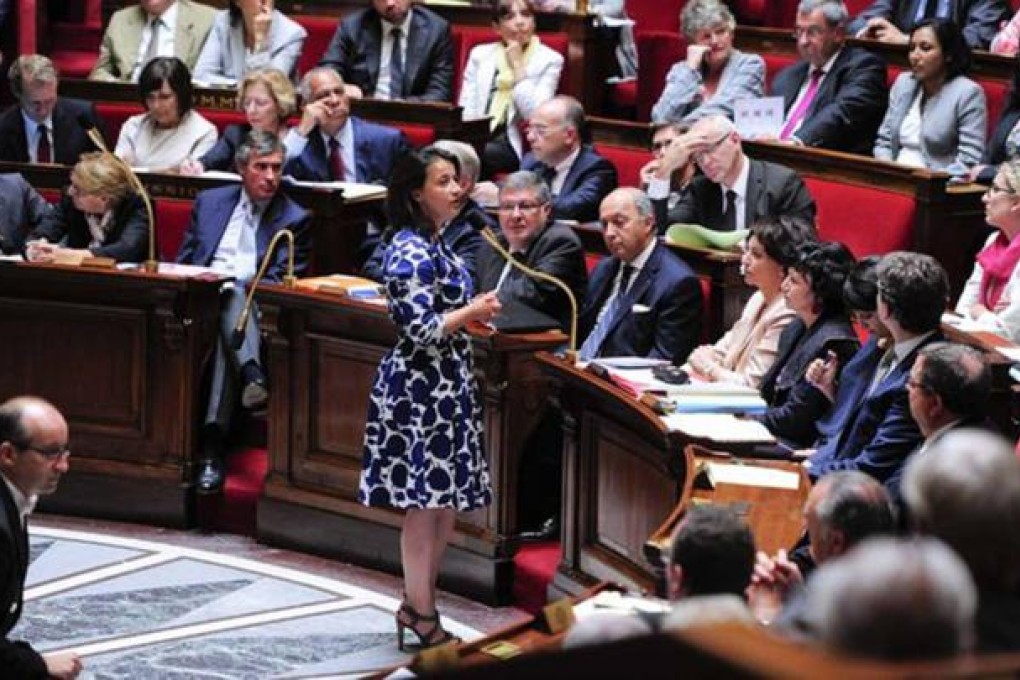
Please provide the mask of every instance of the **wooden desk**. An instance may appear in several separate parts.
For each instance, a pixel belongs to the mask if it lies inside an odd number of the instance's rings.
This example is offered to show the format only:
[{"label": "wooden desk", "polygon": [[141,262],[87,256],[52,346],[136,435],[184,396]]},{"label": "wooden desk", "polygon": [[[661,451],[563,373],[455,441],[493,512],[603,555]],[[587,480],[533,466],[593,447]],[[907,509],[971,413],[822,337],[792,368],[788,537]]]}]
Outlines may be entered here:
[{"label": "wooden desk", "polygon": [[4,338],[4,350],[0,355],[0,400],[21,394],[36,394],[53,402],[64,414],[70,426],[72,456],[69,471],[56,493],[40,500],[44,511],[187,528],[194,525],[192,467],[197,447],[202,369],[214,342],[219,309],[219,279],[200,280],[148,274],[44,265],[0,263],[0,333]]},{"label": "wooden desk", "polygon": [[[399,512],[361,506],[357,501],[368,396],[380,359],[395,343],[395,331],[385,308],[322,294],[265,285],[258,292],[268,355],[268,371],[272,378],[268,431],[270,470],[258,512],[258,536],[261,541],[328,555],[399,574],[398,534],[402,516]],[[479,333],[474,334],[475,366],[483,396],[487,452],[494,491],[493,506],[461,516],[440,576],[441,587],[490,603],[509,604],[513,577],[513,534],[518,533],[516,499],[518,465],[526,439],[543,414],[552,385],[550,379],[537,371],[533,351],[559,346],[566,339],[558,332],[518,336]]]},{"label": "wooden desk", "polygon": [[[367,222],[381,208],[382,198],[350,200],[345,198],[342,191],[283,185],[288,196],[313,213],[312,226],[312,270],[318,273],[354,273],[357,268],[357,252],[365,235]],[[228,180],[143,172],[138,175],[150,194],[156,219],[157,240],[160,238],[160,206],[163,200],[175,200],[192,201],[200,191],[232,183]],[[19,172],[36,189],[63,189],[69,182],[70,166],[36,165],[0,162],[0,172]]]}]

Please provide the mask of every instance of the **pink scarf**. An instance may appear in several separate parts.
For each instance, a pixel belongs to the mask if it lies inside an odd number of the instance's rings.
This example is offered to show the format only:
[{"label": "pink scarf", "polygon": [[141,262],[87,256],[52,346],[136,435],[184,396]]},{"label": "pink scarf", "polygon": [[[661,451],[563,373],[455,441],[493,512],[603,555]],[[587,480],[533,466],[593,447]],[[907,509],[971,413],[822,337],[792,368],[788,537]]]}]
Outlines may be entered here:
[{"label": "pink scarf", "polygon": [[976,256],[977,261],[983,269],[983,275],[980,292],[981,304],[993,311],[1020,258],[1020,238],[1014,238],[1011,242],[1001,230],[992,242]]}]

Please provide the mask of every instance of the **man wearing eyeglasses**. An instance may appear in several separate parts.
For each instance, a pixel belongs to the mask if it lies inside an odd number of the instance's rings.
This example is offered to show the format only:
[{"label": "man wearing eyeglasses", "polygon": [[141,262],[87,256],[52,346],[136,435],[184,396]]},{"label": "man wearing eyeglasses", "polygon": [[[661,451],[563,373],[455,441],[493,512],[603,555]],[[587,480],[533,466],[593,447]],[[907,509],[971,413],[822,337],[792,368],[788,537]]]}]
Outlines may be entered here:
[{"label": "man wearing eyeglasses", "polygon": [[666,152],[672,163],[681,164],[693,158],[703,174],[693,179],[673,210],[667,212],[664,202],[659,201],[656,207],[656,223],[661,234],[673,223],[698,224],[715,230],[730,231],[748,229],[758,218],[788,215],[814,224],[816,209],[815,203],[800,177],[793,171],[779,164],[747,158],[743,150],[740,136],[731,120],[721,115],[711,115],[697,121],[687,133],[674,141]]},{"label": "man wearing eyeglasses", "polygon": [[69,470],[68,426],[60,412],[46,401],[33,397],[17,397],[0,404],[0,475],[3,479],[0,485],[0,629],[4,632],[0,644],[0,674],[8,678],[41,679],[53,677],[67,679],[76,677],[82,670],[81,662],[74,652],[41,655],[24,642],[11,640],[7,637],[21,616],[24,584],[29,560],[27,520],[39,496],[54,493],[62,476]]},{"label": "man wearing eyeglasses", "polygon": [[866,49],[846,45],[848,12],[843,0],[800,0],[794,31],[801,60],[779,72],[773,82],[770,94],[784,98],[785,119],[779,135],[779,140],[801,145],[871,155],[875,137],[888,103],[885,62],[879,57]]}]

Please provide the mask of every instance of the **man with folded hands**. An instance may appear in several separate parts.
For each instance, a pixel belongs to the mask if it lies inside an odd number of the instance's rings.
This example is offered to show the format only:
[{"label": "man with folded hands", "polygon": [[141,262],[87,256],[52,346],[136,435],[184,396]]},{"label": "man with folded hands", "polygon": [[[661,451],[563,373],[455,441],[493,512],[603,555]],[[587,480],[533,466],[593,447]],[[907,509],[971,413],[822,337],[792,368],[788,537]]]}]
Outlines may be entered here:
[{"label": "man with folded hands", "polygon": [[700,339],[702,300],[700,281],[692,269],[657,239],[652,204],[648,197],[637,188],[627,187],[614,190],[601,202],[600,215],[605,243],[612,256],[602,260],[592,273],[588,286],[586,302],[579,318],[579,335],[582,339],[580,358],[587,360],[602,356],[647,356],[682,363]]}]

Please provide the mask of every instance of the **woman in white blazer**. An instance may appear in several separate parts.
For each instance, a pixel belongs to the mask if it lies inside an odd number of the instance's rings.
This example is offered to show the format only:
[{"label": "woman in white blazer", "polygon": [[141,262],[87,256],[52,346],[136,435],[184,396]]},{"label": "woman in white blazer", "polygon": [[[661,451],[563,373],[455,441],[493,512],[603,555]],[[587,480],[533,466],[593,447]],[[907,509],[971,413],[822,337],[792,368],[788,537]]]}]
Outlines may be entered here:
[{"label": "woman in white blazer", "polygon": [[471,51],[465,71],[459,101],[465,118],[491,116],[492,136],[485,149],[482,160],[482,176],[488,178],[494,174],[516,171],[524,154],[522,129],[535,108],[555,96],[564,62],[562,55],[542,44],[535,34],[534,9],[531,0],[499,0],[494,9],[493,25],[500,38],[499,42],[477,45]]},{"label": "woman in white blazer", "polygon": [[984,92],[978,84],[964,75],[970,66],[970,52],[956,23],[938,19],[930,19],[918,23],[910,33],[908,58],[912,69],[898,76],[890,92],[889,108],[878,132],[874,150],[874,157],[907,165],[945,171],[956,176],[966,176],[970,168],[981,162],[985,141],[987,112]]},{"label": "woman in white blazer", "polygon": [[229,8],[218,12],[198,60],[193,77],[196,81],[212,85],[236,85],[248,73],[257,69],[276,68],[294,79],[296,67],[307,33],[303,27],[274,8],[272,0],[231,0]]}]

